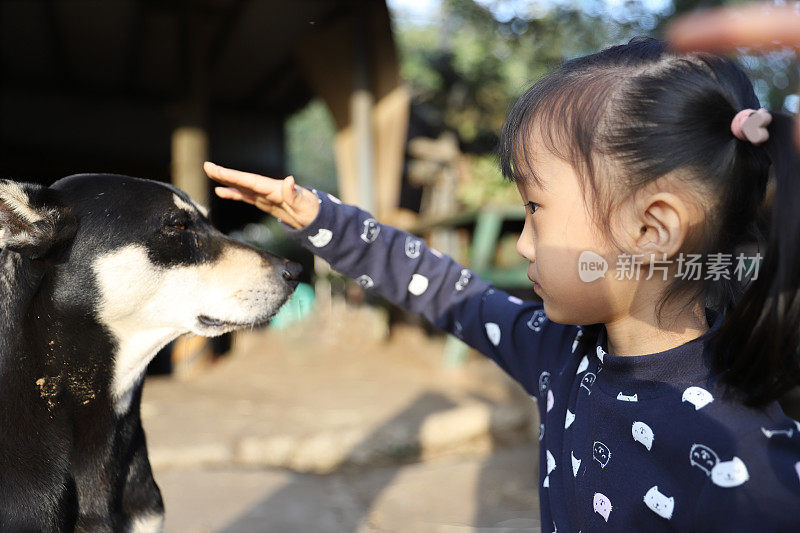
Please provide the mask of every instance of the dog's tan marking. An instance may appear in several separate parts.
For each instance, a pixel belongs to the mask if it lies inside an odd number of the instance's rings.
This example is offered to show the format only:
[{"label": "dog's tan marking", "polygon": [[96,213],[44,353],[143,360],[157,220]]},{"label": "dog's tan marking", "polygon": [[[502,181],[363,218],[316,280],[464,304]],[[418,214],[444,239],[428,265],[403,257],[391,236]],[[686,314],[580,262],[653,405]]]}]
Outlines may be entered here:
[{"label": "dog's tan marking", "polygon": [[176,206],[181,209],[186,211],[191,212],[199,211],[203,216],[208,217],[208,210],[204,207],[198,203],[193,200],[187,202],[180,198],[177,194],[173,193],[173,200]]},{"label": "dog's tan marking", "polygon": [[149,514],[140,515],[132,518],[127,529],[127,533],[158,533],[162,531],[164,518],[162,514],[147,513]]},{"label": "dog's tan marking", "polygon": [[222,321],[243,325],[261,320],[278,309],[285,296],[284,290],[267,268],[262,258],[256,251],[236,246],[227,246],[216,262],[164,268],[151,263],[145,248],[140,245],[129,245],[98,257],[93,266],[101,296],[99,311],[100,321],[107,326],[117,341],[118,347],[114,356],[114,370],[110,393],[118,414],[126,413],[130,403],[130,392],[155,354],[170,341],[185,333],[214,336],[233,330],[236,326],[211,328],[200,323],[198,317],[203,315]]}]

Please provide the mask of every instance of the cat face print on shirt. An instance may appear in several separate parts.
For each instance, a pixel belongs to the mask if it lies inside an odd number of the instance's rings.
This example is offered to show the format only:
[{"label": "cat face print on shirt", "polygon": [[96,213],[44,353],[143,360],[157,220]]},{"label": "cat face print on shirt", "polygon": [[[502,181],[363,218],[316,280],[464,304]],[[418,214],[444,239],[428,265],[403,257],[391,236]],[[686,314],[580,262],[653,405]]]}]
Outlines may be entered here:
[{"label": "cat face print on shirt", "polygon": [[565,429],[569,428],[573,422],[575,418],[575,414],[574,414],[568,409],[566,410],[565,423]]},{"label": "cat face print on shirt", "polygon": [[713,397],[710,392],[700,387],[694,386],[686,388],[682,396],[682,401],[687,401],[695,406],[695,410],[698,410],[704,407],[713,401]]},{"label": "cat face print on shirt", "polygon": [[333,235],[331,231],[327,229],[322,228],[318,230],[317,234],[308,237],[308,239],[312,245],[318,248],[321,248],[327,245],[331,240]]},{"label": "cat face print on shirt", "polygon": [[699,468],[709,475],[713,483],[720,487],[735,487],[741,485],[749,479],[749,475],[745,463],[739,458],[735,456],[731,459],[727,461],[721,461],[716,453],[712,449],[705,445],[701,444],[695,444],[691,447],[690,454],[690,464]]},{"label": "cat face print on shirt", "polygon": [[602,348],[601,346],[597,346],[596,349],[596,354],[601,363],[604,362],[604,357],[606,353]]},{"label": "cat face print on shirt", "polygon": [[[583,331],[582,329],[578,329],[572,345],[572,350],[570,350],[574,353],[578,346],[579,342],[583,335]],[[588,361],[587,359],[587,363],[588,365]],[[580,373],[580,371],[577,372]]]},{"label": "cat face print on shirt", "polygon": [[414,259],[420,256],[422,245],[422,241],[411,236],[406,237],[404,250],[407,257],[411,259]]},{"label": "cat face print on shirt", "polygon": [[639,421],[635,421],[632,425],[632,433],[633,439],[646,447],[648,451],[651,449],[654,439],[654,434],[651,428],[646,423]]},{"label": "cat face print on shirt", "polygon": [[527,323],[528,328],[535,332],[541,332],[543,325],[547,318],[543,310],[537,310],[536,309]]},{"label": "cat face print on shirt", "polygon": [[371,277],[365,274],[358,277],[355,281],[359,283],[364,289],[370,289],[374,286],[374,282]]},{"label": "cat face print on shirt", "polygon": [[652,486],[644,496],[643,500],[647,507],[663,518],[667,519],[671,519],[675,505],[673,497],[668,497],[660,492],[657,486]]},{"label": "cat face print on shirt", "polygon": [[731,460],[718,462],[711,470],[711,479],[714,484],[721,487],[735,487],[741,485],[749,479],[749,474],[743,461],[737,457],[734,456]]},{"label": "cat face print on shirt", "polygon": [[369,218],[364,221],[360,237],[364,242],[369,243],[374,242],[377,238],[380,231],[380,227],[375,219]]},{"label": "cat face print on shirt", "polygon": [[599,441],[595,441],[592,448],[593,458],[600,464],[602,468],[605,468],[609,462],[611,454],[610,450],[606,445]]},{"label": "cat face print on shirt", "polygon": [[595,493],[593,499],[593,507],[594,511],[601,515],[607,523],[612,509],[612,505],[608,497],[601,493]]},{"label": "cat face print on shirt", "polygon": [[587,370],[589,362],[588,357],[584,355],[579,364],[577,369],[576,374],[579,374],[584,371]]},{"label": "cat face print on shirt", "polygon": [[554,457],[550,451],[546,449],[546,462],[547,474],[549,475],[556,467],[556,462]]},{"label": "cat face print on shirt", "polygon": [[549,474],[556,468],[556,464],[555,459],[551,452],[548,450],[546,450],[546,462],[547,474],[544,479],[542,486],[545,487],[550,487],[549,478]]},{"label": "cat face print on shirt", "polygon": [[548,371],[543,371],[540,375],[538,381],[539,393],[541,397],[547,389],[548,389],[550,385],[551,375]]},{"label": "cat face print on shirt", "polygon": [[576,458],[572,452],[571,453],[571,458],[573,474],[574,477],[577,477],[577,473],[579,469],[581,464],[581,460]]},{"label": "cat face print on shirt", "polygon": [[429,283],[428,278],[420,274],[413,274],[408,286],[408,291],[412,294],[416,296],[420,296],[427,290]]},{"label": "cat face print on shirt", "polygon": [[703,470],[709,476],[713,467],[719,462],[719,458],[713,450],[707,446],[700,444],[693,444],[690,450],[690,465],[695,466]]},{"label": "cat face print on shirt", "polygon": [[794,432],[792,428],[784,429],[774,429],[772,430],[761,427],[761,431],[766,437],[771,439],[772,437],[777,435],[780,436],[784,436],[788,438],[791,438]]},{"label": "cat face print on shirt", "polygon": [[495,346],[499,346],[501,339],[501,331],[499,325],[495,323],[490,322],[485,324],[485,328],[487,336],[492,344]]},{"label": "cat face print on shirt", "polygon": [[591,387],[596,379],[596,375],[591,372],[587,372],[581,380],[580,386],[586,390],[591,395]]},{"label": "cat face print on shirt", "polygon": [[459,278],[455,284],[455,290],[460,292],[464,290],[469,284],[473,276],[472,272],[467,269],[463,269],[460,271]]}]

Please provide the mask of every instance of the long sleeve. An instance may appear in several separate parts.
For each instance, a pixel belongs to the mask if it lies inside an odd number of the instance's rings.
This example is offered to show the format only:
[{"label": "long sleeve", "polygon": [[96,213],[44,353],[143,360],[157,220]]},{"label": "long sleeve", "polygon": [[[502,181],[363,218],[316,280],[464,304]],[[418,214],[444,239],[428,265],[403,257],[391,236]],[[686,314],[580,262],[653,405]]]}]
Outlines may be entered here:
[{"label": "long sleeve", "polygon": [[320,210],[314,221],[303,229],[295,230],[284,224],[287,234],[307,248],[330,263],[334,269],[356,280],[366,289],[375,291],[409,312],[423,316],[437,327],[453,334],[492,359],[531,393],[538,395],[547,388],[541,382],[549,382],[549,374],[542,369],[554,362],[559,353],[570,352],[578,327],[552,323],[547,319],[541,303],[521,300],[493,287],[453,259],[427,247],[421,239],[391,226],[378,223],[366,212],[355,206],[344,204],[325,192],[314,191],[320,200]]}]

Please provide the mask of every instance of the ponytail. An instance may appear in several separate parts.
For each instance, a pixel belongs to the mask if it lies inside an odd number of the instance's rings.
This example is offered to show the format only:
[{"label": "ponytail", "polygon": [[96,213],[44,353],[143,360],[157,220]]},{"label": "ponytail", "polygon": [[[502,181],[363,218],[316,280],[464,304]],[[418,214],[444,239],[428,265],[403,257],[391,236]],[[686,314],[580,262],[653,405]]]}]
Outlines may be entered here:
[{"label": "ponytail", "polygon": [[775,181],[775,189],[767,247],[756,278],[750,282],[740,300],[725,317],[718,331],[712,354],[715,368],[724,369],[723,380],[745,394],[744,403],[753,406],[760,406],[777,399],[800,382],[800,157],[794,144],[794,126],[792,118],[773,112],[773,121],[769,128],[770,137],[763,147],[771,161],[772,171]]}]

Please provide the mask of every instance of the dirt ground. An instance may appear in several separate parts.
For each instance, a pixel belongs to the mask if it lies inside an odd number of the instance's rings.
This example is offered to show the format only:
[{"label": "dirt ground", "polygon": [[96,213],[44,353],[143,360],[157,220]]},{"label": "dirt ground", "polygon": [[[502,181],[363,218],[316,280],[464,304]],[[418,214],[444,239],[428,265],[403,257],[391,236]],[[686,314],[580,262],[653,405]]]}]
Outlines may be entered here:
[{"label": "dirt ground", "polygon": [[162,489],[167,510],[166,531],[286,532],[365,531],[538,531],[538,419],[533,401],[492,362],[474,352],[463,365],[455,367],[443,363],[444,337],[429,337],[417,326],[397,325],[387,337],[383,316],[368,309],[344,307],[324,315],[315,315],[282,332],[268,329],[237,334],[232,354],[190,379],[147,378],[141,409],[156,480]]}]

